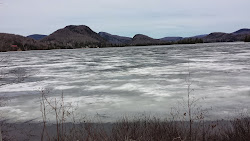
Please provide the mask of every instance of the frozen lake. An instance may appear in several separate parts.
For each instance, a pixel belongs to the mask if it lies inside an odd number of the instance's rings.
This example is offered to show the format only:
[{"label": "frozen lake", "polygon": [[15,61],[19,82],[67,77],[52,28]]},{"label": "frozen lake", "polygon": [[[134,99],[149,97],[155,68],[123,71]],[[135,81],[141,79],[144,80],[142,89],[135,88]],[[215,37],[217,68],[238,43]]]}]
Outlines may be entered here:
[{"label": "frozen lake", "polygon": [[[204,108],[213,108],[209,112],[207,119],[216,119],[225,118],[237,115],[240,112],[248,112],[250,104],[250,43],[223,43],[184,45],[158,46],[136,47],[108,48],[61,50],[28,51],[22,52],[4,52],[0,53],[0,57],[4,60],[0,62],[2,79],[0,81],[1,84],[8,83],[0,87],[0,96],[7,96],[10,100],[6,106],[0,108],[1,112],[4,117],[16,120],[38,119],[41,115],[39,98],[41,97],[41,90],[49,91],[50,97],[59,97],[63,91],[66,101],[78,107],[77,111],[82,114],[99,116],[103,120],[108,121],[112,121],[124,115],[133,115],[145,113],[156,116],[168,116],[172,107],[177,107],[187,96],[187,83],[188,71],[191,75],[190,78],[192,82],[191,88],[194,89],[192,96],[202,99],[198,103]],[[12,76],[27,76],[24,80],[19,83],[12,83]]]}]

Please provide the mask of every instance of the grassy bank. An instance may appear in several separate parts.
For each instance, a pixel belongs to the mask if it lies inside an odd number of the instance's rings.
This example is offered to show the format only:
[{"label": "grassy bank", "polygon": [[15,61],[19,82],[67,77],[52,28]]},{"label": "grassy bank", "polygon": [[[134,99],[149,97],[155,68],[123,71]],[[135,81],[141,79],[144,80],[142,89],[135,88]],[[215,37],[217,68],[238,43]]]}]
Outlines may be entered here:
[{"label": "grassy bank", "polygon": [[[46,124],[46,129],[43,135],[43,124],[39,123],[25,122],[27,123],[10,123],[6,124],[3,128],[3,140],[18,141],[28,141],[26,140],[35,141],[44,140],[49,141],[53,141],[57,140],[62,141],[127,141],[190,141],[189,127],[189,123],[184,121],[174,121],[170,119],[162,120],[155,118],[146,117],[141,119],[136,118],[132,119],[124,118],[116,122],[112,123],[92,123],[89,119],[88,121],[65,123],[63,124],[64,128],[63,131],[60,125],[59,133],[57,133],[58,124]],[[246,117],[241,117],[230,120],[210,121],[205,121],[201,124],[198,122],[191,123],[193,124],[192,137],[192,141],[249,141],[250,137],[250,118]]]}]

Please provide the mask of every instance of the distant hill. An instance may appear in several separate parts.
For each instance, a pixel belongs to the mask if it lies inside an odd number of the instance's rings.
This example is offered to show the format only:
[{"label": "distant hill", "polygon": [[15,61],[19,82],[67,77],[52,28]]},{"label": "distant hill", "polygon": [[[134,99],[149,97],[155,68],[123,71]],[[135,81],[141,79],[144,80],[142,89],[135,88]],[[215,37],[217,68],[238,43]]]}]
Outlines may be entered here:
[{"label": "distant hill", "polygon": [[145,35],[141,34],[138,34],[133,37],[131,43],[130,41],[130,45],[155,45],[164,43],[164,42],[158,39],[154,39]]},{"label": "distant hill", "polygon": [[125,45],[132,41],[132,38],[128,37],[118,36],[119,35],[114,35],[104,32],[99,32],[98,35],[99,35],[104,39],[110,43],[114,45]]},{"label": "distant hill", "polygon": [[163,38],[162,38],[159,40],[171,42],[175,42],[183,39],[183,37],[165,37]]},{"label": "distant hill", "polygon": [[0,51],[14,51],[21,50],[19,51],[30,50],[35,50],[39,49],[39,50],[43,49],[47,49],[47,45],[43,43],[37,41],[33,39],[29,38],[19,35],[4,33],[0,33]]},{"label": "distant hill", "polygon": [[203,34],[201,35],[197,35],[189,38],[196,38],[200,39],[208,35],[209,34]]},{"label": "distant hill", "polygon": [[91,30],[88,26],[82,25],[77,26],[73,25],[70,25],[58,30],[46,37],[41,40],[41,41],[46,43],[49,44],[50,47],[59,48],[72,48],[91,47],[102,47],[106,45],[108,43],[104,39],[95,32]]},{"label": "distant hill", "polygon": [[35,34],[33,34],[26,37],[31,38],[35,40],[40,40],[47,36],[48,35]]},{"label": "distant hill", "polygon": [[233,34],[250,34],[250,29],[249,29],[243,28],[245,29],[241,29],[237,31],[233,32]]},{"label": "distant hill", "polygon": [[215,33],[210,33],[210,34],[204,37],[203,38],[204,41],[207,42],[228,42],[233,41],[235,40],[233,36],[227,33],[217,32],[213,32]]},{"label": "distant hill", "polygon": [[209,34],[201,34],[203,35],[198,35],[190,37],[185,37],[187,38],[181,37],[165,37],[160,39],[160,40],[170,42],[177,42],[188,38],[197,39],[201,39]]},{"label": "distant hill", "polygon": [[96,47],[119,46],[129,46],[154,45],[177,44],[190,44],[208,42],[208,43],[217,42],[225,42],[246,41],[250,41],[250,29],[244,28],[237,31],[231,33],[215,32],[208,34],[200,35],[192,37],[185,38],[181,37],[167,37],[159,39],[155,39],[145,35],[141,34],[137,34],[132,38],[114,35],[104,32],[97,33],[91,30],[88,26],[82,25],[70,25],[58,30],[47,36],[38,34],[31,35],[27,37],[12,34],[4,33],[0,33],[0,51],[8,51],[25,50],[48,49],[62,49],[73,48]]},{"label": "distant hill", "polygon": [[231,42],[240,41],[244,41],[245,37],[250,35],[250,29],[241,29],[232,33],[228,33],[218,32],[211,33],[208,35],[202,38],[204,42]]}]

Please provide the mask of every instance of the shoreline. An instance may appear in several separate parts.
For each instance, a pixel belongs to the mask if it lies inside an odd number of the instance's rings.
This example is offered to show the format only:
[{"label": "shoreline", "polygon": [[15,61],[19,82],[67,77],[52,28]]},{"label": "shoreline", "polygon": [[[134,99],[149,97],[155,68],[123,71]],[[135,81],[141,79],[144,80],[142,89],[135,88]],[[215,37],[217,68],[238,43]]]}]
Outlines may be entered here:
[{"label": "shoreline", "polygon": [[97,49],[114,48],[134,48],[132,47],[137,48],[143,47],[158,46],[177,46],[192,45],[196,45],[205,44],[203,45],[210,44],[228,44],[226,43],[230,44],[245,43],[250,43],[248,42],[240,41],[237,41],[233,42],[210,42],[198,43],[182,44],[174,44],[176,43],[170,44],[164,44],[160,45],[162,44],[150,45],[135,45],[119,46],[114,46],[98,47],[91,47],[75,48],[56,48],[46,49],[42,49],[26,50],[16,50],[4,51],[0,51],[0,53],[3,52],[18,52],[35,51],[41,51],[58,50],[67,50],[84,49]]}]

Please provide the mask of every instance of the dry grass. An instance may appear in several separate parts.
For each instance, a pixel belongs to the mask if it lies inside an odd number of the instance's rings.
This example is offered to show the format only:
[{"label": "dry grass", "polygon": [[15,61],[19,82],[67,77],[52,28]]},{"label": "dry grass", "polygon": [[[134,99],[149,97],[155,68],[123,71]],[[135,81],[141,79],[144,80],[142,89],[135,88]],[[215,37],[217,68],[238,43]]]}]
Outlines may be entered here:
[{"label": "dry grass", "polygon": [[[64,125],[68,128],[64,134],[60,134],[60,141],[72,141],[70,140],[79,141],[189,141],[189,127],[188,122],[183,123],[179,121],[163,121],[159,119],[155,118],[149,118],[129,120],[125,118],[121,120],[111,124],[85,122],[73,124],[69,125],[71,126]],[[234,119],[234,120],[226,122],[227,126],[220,123],[208,122],[204,123],[204,128],[200,128],[198,123],[193,123],[193,128],[195,132],[193,134],[192,141],[249,141],[249,119]],[[54,134],[50,134],[51,138],[45,140],[57,140],[58,135]]]},{"label": "dry grass", "polygon": [[221,135],[221,140],[226,141],[249,141],[250,139],[250,118],[246,116],[242,116],[242,115],[238,118],[234,118],[236,119],[231,120],[231,122],[230,126],[226,127],[225,126]]}]

